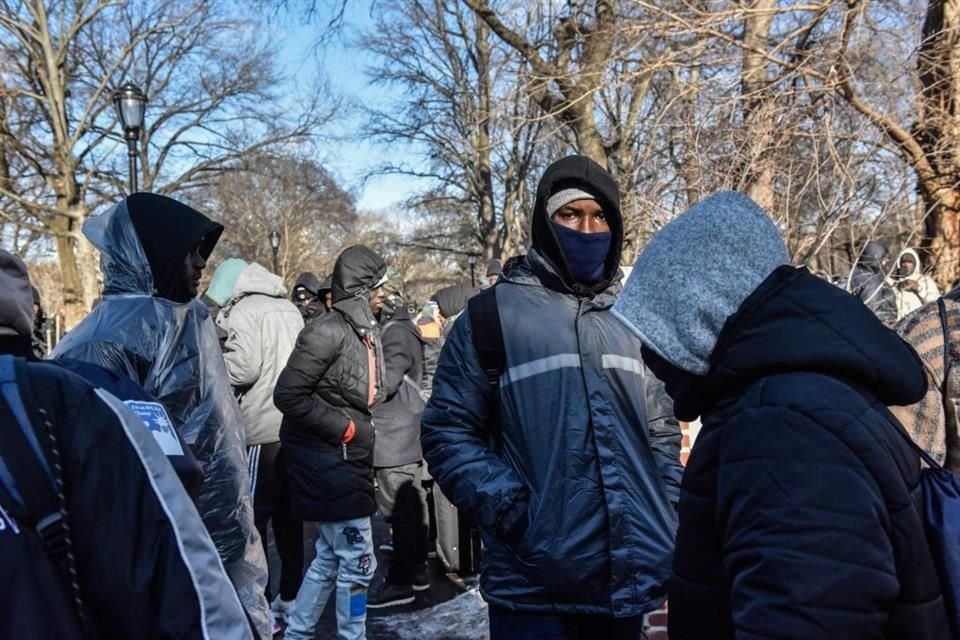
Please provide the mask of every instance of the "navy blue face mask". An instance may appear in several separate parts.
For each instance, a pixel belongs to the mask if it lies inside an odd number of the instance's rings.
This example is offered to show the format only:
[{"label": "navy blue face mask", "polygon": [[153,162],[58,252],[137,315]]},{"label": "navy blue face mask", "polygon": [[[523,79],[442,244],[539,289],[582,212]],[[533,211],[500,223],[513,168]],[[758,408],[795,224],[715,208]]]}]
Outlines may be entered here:
[{"label": "navy blue face mask", "polygon": [[587,286],[591,286],[597,283],[603,278],[605,270],[605,261],[610,249],[612,234],[608,232],[592,233],[588,234],[577,231],[555,222],[551,221],[554,231],[563,253],[568,267],[577,282]]}]

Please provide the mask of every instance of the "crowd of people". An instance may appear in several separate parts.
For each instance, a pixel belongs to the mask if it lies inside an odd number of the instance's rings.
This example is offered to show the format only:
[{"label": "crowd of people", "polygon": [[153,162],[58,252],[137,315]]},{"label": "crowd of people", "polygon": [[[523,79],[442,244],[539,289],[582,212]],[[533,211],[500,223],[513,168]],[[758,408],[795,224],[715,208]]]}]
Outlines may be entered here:
[{"label": "crowd of people", "polygon": [[[960,303],[953,291],[942,297],[912,248],[902,251],[888,276],[885,244],[868,242],[847,283],[838,286],[793,265],[782,238],[767,214],[745,195],[726,191],[704,199],[654,234],[622,284],[623,221],[618,187],[608,172],[584,156],[569,156],[551,164],[540,180],[532,213],[531,249],[524,255],[490,262],[480,290],[462,284],[441,289],[419,309],[409,298],[402,275],[371,248],[355,244],[341,252],[329,277],[304,272],[289,293],[279,275],[235,257],[221,262],[201,297],[202,272],[225,228],[182,202],[154,194],[134,193],[84,224],[83,233],[101,251],[102,301],[47,354],[36,346],[36,297],[22,259],[0,250],[0,564],[13,587],[2,608],[2,637],[265,638],[311,639],[331,597],[340,640],[365,638],[367,610],[413,603],[416,592],[429,589],[428,554],[435,543],[449,567],[457,564],[431,529],[475,528],[482,548],[481,594],[488,604],[491,639],[640,639],[645,615],[669,602],[669,636],[675,640],[714,638],[957,638],[960,624],[924,527],[920,461],[910,439],[952,472],[960,471],[956,402],[960,397]],[[378,511],[390,526],[389,565],[384,581],[371,589],[377,565],[371,517]],[[680,463],[681,420],[703,422],[686,468]],[[266,543],[272,530],[281,575],[269,577]],[[315,557],[304,567],[304,523],[316,533]]]}]

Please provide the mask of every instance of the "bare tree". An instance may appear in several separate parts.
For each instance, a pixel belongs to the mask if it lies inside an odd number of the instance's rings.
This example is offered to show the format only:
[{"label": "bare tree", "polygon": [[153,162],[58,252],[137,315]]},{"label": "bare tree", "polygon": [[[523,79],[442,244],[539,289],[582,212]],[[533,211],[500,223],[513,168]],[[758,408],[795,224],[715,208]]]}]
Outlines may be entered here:
[{"label": "bare tree", "polygon": [[353,197],[341,187],[325,169],[312,160],[280,156],[259,155],[238,161],[229,172],[220,173],[212,183],[191,193],[191,200],[222,222],[227,227],[217,249],[218,258],[239,257],[272,269],[272,251],[269,241],[269,233],[276,230],[280,235],[278,262],[281,276],[290,288],[300,272],[313,271],[321,278],[331,272],[337,254],[357,233],[357,216]]},{"label": "bare tree", "polygon": [[371,110],[363,132],[389,144],[400,143],[416,148],[415,156],[396,158],[382,164],[378,171],[406,174],[429,179],[433,186],[413,199],[411,206],[455,216],[465,215],[474,222],[460,236],[438,236],[434,242],[479,248],[485,259],[518,249],[522,242],[529,175],[534,163],[533,149],[542,125],[528,114],[532,105],[517,85],[522,81],[515,65],[491,37],[488,27],[458,0],[417,0],[410,2],[380,3],[376,27],[361,40],[364,47],[377,55],[377,64],[369,71],[375,84],[399,90],[400,98]]},{"label": "bare tree", "polygon": [[59,259],[68,325],[76,322],[94,300],[97,290],[95,253],[79,230],[93,208],[117,198],[122,187],[121,148],[111,102],[111,89],[129,78],[141,82],[150,94],[149,119],[141,157],[145,189],[173,193],[227,168],[238,158],[277,143],[306,139],[324,112],[301,116],[288,126],[280,116],[272,91],[278,78],[272,68],[272,51],[249,20],[229,18],[237,7],[207,0],[156,0],[121,4],[108,0],[3,0],[0,4],[0,64],[3,70],[0,109],[0,199],[0,216],[24,230],[52,239]]}]

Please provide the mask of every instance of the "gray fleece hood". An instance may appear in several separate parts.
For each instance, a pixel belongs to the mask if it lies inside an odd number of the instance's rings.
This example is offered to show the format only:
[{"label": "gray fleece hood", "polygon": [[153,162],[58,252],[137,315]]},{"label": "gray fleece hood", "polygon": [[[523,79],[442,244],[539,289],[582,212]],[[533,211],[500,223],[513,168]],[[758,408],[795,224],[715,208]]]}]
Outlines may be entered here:
[{"label": "gray fleece hood", "polygon": [[679,369],[701,376],[707,375],[710,367],[710,358],[725,323],[747,298],[777,267],[791,263],[778,229],[763,210],[747,196],[734,192],[720,192],[698,203],[669,223],[652,238],[635,263],[633,272],[612,311],[651,349]]},{"label": "gray fleece hood", "polygon": [[280,276],[276,275],[257,263],[250,263],[239,275],[233,289],[233,298],[236,299],[246,295],[255,294],[260,294],[272,297],[285,298],[287,291]]}]

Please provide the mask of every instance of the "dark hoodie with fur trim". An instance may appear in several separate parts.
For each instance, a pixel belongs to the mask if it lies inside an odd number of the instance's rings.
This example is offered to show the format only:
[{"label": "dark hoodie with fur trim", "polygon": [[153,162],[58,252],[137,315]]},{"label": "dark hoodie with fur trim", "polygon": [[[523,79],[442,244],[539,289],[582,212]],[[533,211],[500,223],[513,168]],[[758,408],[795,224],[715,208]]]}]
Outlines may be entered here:
[{"label": "dark hoodie with fur trim", "polygon": [[[383,259],[368,247],[357,245],[344,250],[337,260],[332,281],[333,312],[318,317],[303,328],[285,369],[280,374],[274,394],[274,403],[284,415],[280,436],[286,455],[291,507],[296,516],[312,521],[338,521],[368,516],[375,511],[372,467],[373,463],[374,430],[371,417],[371,407],[383,399],[383,361],[378,325],[369,307],[368,294],[387,271]],[[355,428],[353,438],[344,444],[343,439],[351,421]]]}]

